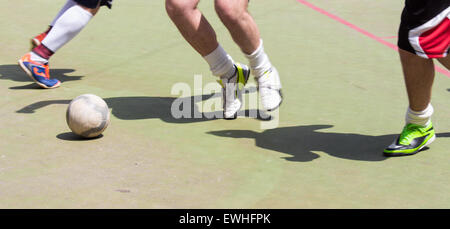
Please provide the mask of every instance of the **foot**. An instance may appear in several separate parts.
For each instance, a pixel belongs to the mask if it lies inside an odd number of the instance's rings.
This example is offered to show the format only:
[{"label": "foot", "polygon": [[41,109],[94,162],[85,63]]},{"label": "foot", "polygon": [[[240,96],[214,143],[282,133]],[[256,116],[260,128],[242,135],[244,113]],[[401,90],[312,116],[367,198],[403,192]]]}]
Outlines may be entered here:
[{"label": "foot", "polygon": [[418,125],[412,124],[407,124],[400,135],[393,143],[384,150],[384,156],[401,156],[412,155],[417,153],[426,146],[432,143],[435,139],[435,132],[431,122],[428,126],[424,127]]},{"label": "foot", "polygon": [[55,88],[60,86],[60,81],[56,79],[50,79],[48,63],[41,63],[31,60],[31,55],[32,54],[28,53],[22,57],[18,62],[20,66],[27,74],[27,75],[41,87],[46,89]]},{"label": "foot", "polygon": [[40,45],[43,40],[44,40],[47,35],[49,30],[47,31],[42,33],[38,35],[31,39],[31,49],[32,49]]},{"label": "foot", "polygon": [[250,73],[250,69],[246,65],[242,65],[238,63],[235,64],[236,73],[232,77],[228,78],[222,78],[219,82],[222,86],[222,92],[223,96],[222,98],[224,119],[233,119],[237,118],[237,112],[241,109],[242,104],[239,98],[243,88],[247,82],[249,78]]},{"label": "foot", "polygon": [[278,108],[281,104],[283,99],[281,91],[281,84],[278,71],[273,66],[271,69],[264,73],[264,75],[260,76],[257,80],[260,97],[263,108],[269,111],[272,111]]}]

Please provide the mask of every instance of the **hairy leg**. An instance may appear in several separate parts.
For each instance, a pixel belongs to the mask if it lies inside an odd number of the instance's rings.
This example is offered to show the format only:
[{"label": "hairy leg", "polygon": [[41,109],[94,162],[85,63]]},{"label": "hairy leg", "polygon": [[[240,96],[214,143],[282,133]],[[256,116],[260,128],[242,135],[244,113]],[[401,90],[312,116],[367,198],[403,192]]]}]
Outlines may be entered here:
[{"label": "hairy leg", "polygon": [[426,109],[431,102],[432,88],[433,83],[435,74],[434,69],[434,62],[430,59],[425,59],[406,51],[399,49],[400,58],[403,70],[406,87],[408,95],[410,109],[414,111],[421,111]]},{"label": "hairy leg", "polygon": [[439,62],[449,70],[450,70],[450,55],[446,56],[448,57],[442,58],[437,59]]},{"label": "hairy leg", "polygon": [[259,30],[253,18],[247,10],[248,6],[248,0],[215,0],[215,8],[218,15],[221,20],[229,31],[233,39],[243,52],[248,55],[253,53],[259,47],[261,39]]},{"label": "hairy leg", "polygon": [[166,10],[169,16],[176,26],[182,35],[186,40],[201,56],[205,56],[209,54],[215,50],[219,45],[217,41],[216,34],[212,27],[197,7],[199,0],[166,0]]}]

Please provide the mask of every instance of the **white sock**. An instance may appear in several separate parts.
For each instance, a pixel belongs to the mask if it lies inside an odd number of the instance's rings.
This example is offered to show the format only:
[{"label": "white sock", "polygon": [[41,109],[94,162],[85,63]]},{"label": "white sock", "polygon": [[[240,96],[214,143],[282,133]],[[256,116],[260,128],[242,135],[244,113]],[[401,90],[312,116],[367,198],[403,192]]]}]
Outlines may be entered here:
[{"label": "white sock", "polygon": [[230,55],[229,56],[223,48],[222,48],[220,44],[219,44],[218,48],[217,48],[211,53],[206,56],[203,57],[209,65],[211,71],[214,76],[229,78],[235,74],[235,71],[234,62]]},{"label": "white sock", "polygon": [[70,8],[78,4],[72,0],[67,0],[67,2],[66,3],[58,13],[57,15],[51,23],[51,24],[49,25],[53,27],[58,19]]},{"label": "white sock", "polygon": [[250,66],[254,76],[258,78],[261,76],[272,67],[272,64],[271,64],[267,55],[264,50],[263,44],[263,40],[260,40],[260,44],[256,51],[249,55],[245,55],[249,61],[250,62]]},{"label": "white sock", "polygon": [[33,52],[30,52],[30,58],[31,60],[39,63],[44,64],[48,62],[48,60],[44,58]]},{"label": "white sock", "polygon": [[434,110],[431,104],[429,104],[427,108],[425,110],[421,111],[415,111],[411,110],[408,106],[408,109],[406,113],[406,122],[407,124],[411,123],[422,126],[424,127],[429,125],[431,121],[431,117],[434,111]]},{"label": "white sock", "polygon": [[63,13],[56,21],[52,29],[45,38],[42,42],[42,44],[52,51],[55,52],[72,39],[85,27],[93,16],[92,14],[78,5],[74,5]]}]

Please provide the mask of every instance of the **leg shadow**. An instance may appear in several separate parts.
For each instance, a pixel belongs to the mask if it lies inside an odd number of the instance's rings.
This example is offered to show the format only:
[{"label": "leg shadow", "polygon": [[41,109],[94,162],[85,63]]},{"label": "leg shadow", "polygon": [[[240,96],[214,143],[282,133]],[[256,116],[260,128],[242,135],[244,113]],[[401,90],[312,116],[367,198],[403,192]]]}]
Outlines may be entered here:
[{"label": "leg shadow", "polygon": [[[112,114],[116,117],[123,120],[159,119],[165,122],[172,123],[194,123],[221,119],[223,115],[222,111],[206,112],[201,112],[200,109],[196,103],[202,101],[215,97],[215,94],[209,94],[207,95],[186,97],[182,98],[166,97],[123,97],[105,98],[104,100],[112,110]],[[58,104],[69,104],[71,100],[50,100],[48,101],[42,101],[31,104],[17,111],[17,113],[23,113],[30,114],[49,105]],[[238,114],[242,117],[254,118],[263,121],[267,121],[271,119],[271,116],[263,111],[257,110],[244,110]],[[176,114],[176,110],[184,112],[181,116]]]},{"label": "leg shadow", "polygon": [[[285,127],[267,130],[260,133],[246,130],[228,130],[208,132],[210,134],[222,137],[241,138],[254,138],[256,146],[266,149],[271,150],[290,155],[289,157],[282,157],[286,160],[296,162],[309,162],[320,157],[313,151],[318,151],[323,152],[335,157],[352,160],[363,161],[382,161],[388,159],[382,155],[384,148],[390,144],[398,135],[389,135],[373,136],[357,134],[324,132],[318,130],[331,128],[331,125],[311,125],[309,126],[301,126]],[[437,134],[438,137],[450,137],[450,133]]]}]

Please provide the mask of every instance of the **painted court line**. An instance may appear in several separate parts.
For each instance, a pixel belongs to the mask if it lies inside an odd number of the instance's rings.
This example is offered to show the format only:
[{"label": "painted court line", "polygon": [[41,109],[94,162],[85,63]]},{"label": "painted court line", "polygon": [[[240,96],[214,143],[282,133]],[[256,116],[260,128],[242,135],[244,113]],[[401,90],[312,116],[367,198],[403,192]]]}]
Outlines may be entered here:
[{"label": "painted court line", "polygon": [[399,37],[397,36],[389,36],[385,37],[380,37],[383,39],[395,39]]},{"label": "painted court line", "polygon": [[[395,45],[391,43],[384,40],[384,39],[377,36],[351,23],[325,10],[316,6],[309,2],[305,0],[298,0],[296,1],[314,10],[319,13],[324,15],[350,28],[376,41],[396,51],[398,51],[398,47]],[[450,71],[441,68],[437,66],[434,68],[439,72],[445,75],[450,78]]]}]

